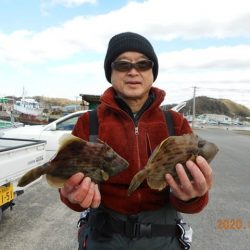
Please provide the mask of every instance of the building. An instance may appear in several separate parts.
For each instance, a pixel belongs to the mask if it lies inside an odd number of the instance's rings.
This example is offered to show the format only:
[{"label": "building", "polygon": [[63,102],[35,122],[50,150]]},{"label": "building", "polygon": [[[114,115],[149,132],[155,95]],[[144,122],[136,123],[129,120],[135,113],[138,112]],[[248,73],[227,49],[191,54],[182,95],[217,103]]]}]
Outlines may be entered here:
[{"label": "building", "polygon": [[82,102],[81,104],[83,108],[83,110],[91,109],[95,109],[100,103],[100,95],[94,95],[80,94],[80,95],[82,98]]},{"label": "building", "polygon": [[212,124],[222,124],[229,125],[233,123],[233,121],[231,117],[225,115],[217,114],[202,114],[197,117],[197,119],[203,121],[203,123]]}]

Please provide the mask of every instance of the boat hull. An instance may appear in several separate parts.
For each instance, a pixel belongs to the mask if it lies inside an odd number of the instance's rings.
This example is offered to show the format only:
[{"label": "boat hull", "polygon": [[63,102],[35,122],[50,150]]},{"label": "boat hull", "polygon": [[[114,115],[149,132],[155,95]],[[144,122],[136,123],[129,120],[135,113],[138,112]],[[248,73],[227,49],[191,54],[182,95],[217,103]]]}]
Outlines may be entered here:
[{"label": "boat hull", "polygon": [[49,117],[47,116],[35,116],[27,114],[24,114],[22,113],[17,116],[15,116],[15,120],[23,123],[29,125],[35,125],[48,124],[49,122]]}]

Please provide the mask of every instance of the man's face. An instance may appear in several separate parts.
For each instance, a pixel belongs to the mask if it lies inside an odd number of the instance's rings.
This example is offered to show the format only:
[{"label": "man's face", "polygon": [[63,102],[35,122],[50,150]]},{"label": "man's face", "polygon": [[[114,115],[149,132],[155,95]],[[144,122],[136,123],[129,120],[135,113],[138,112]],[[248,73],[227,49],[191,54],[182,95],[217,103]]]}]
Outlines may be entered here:
[{"label": "man's face", "polygon": [[[119,71],[113,67],[111,75],[111,82],[113,87],[116,91],[123,99],[146,100],[148,96],[149,91],[153,83],[154,78],[152,68],[145,70],[141,70],[133,68],[126,71]],[[124,52],[116,58],[115,62],[119,61],[126,62],[135,63],[147,60],[149,59],[146,56],[140,53],[136,52]]]}]

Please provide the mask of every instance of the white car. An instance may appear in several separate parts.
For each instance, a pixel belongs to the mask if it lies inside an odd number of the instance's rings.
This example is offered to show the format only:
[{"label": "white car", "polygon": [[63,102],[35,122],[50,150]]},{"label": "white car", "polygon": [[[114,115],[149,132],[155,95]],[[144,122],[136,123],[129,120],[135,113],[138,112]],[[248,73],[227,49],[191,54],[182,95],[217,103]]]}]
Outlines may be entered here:
[{"label": "white car", "polygon": [[54,156],[58,149],[59,145],[59,139],[63,134],[67,133],[71,133],[72,130],[78,118],[85,112],[88,110],[79,111],[71,113],[56,120],[46,125],[30,125],[22,127],[9,129],[7,130],[2,130],[0,133],[0,137],[13,138],[27,139],[44,140],[47,142],[46,147],[46,157],[45,162],[47,162]]}]

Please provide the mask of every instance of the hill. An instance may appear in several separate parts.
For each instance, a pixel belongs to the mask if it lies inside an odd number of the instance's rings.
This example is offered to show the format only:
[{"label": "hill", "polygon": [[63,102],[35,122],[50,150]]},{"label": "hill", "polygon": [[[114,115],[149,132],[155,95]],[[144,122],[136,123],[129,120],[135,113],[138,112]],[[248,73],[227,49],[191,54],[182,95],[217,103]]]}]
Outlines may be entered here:
[{"label": "hill", "polygon": [[[249,109],[243,105],[239,104],[227,99],[217,99],[205,96],[199,96],[195,98],[196,115],[199,115],[207,113],[214,114],[221,114],[226,115],[233,118],[234,117],[238,117],[244,119],[247,117],[250,117],[250,109]],[[186,106],[180,111],[186,114],[192,114],[193,100],[194,99],[192,99],[185,101],[187,102]],[[168,108],[175,106],[177,104],[170,104],[172,105],[168,105],[167,109]]]},{"label": "hill", "polygon": [[[79,104],[82,102],[80,101],[72,100],[65,98],[48,97],[42,96],[28,96],[25,98],[32,98],[39,102],[40,103],[44,106],[64,106],[74,104]],[[23,97],[7,96],[5,97],[8,98],[14,101],[19,100]]]},{"label": "hill", "polygon": [[232,114],[236,114],[234,115],[245,117],[249,117],[250,115],[250,108],[249,110],[246,106],[239,104],[238,104],[230,100],[226,99],[221,99],[222,102],[227,106],[231,113]]},{"label": "hill", "polygon": [[[250,109],[243,105],[234,102],[228,99],[217,99],[205,96],[199,96],[195,98],[196,102],[196,115],[199,115],[207,113],[214,114],[223,114],[233,118],[238,117],[245,120],[246,117],[250,117]],[[74,104],[81,104],[81,101],[72,100],[64,98],[55,98],[40,96],[33,96],[33,98],[40,102],[45,106],[64,106]],[[187,102],[185,107],[181,109],[181,112],[185,114],[192,114],[193,99],[185,101]],[[169,105],[164,105],[162,109],[168,109],[178,104],[171,104]],[[8,98],[17,99],[17,98],[12,96]]]},{"label": "hill", "polygon": [[[64,98],[47,97],[41,96],[33,96],[35,97],[31,97],[33,98],[39,102],[42,103],[52,106],[64,106],[74,104],[76,104],[76,101],[74,100],[72,100]],[[80,104],[79,100],[77,103],[78,104]]]}]

